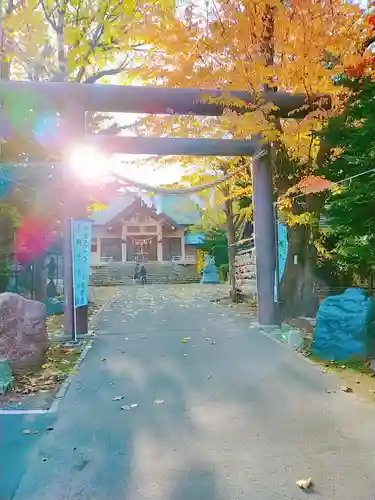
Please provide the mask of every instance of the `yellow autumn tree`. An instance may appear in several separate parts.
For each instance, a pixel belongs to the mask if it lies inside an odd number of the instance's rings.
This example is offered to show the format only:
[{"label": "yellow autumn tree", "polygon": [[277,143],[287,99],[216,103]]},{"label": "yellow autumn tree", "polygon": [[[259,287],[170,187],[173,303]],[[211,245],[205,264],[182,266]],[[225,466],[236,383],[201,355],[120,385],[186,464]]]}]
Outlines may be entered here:
[{"label": "yellow autumn tree", "polygon": [[251,184],[249,176],[249,161],[245,158],[227,158],[213,157],[208,161],[203,157],[191,159],[185,158],[187,166],[194,164],[194,172],[182,177],[181,181],[192,186],[201,186],[215,178],[231,174],[230,179],[206,190],[200,191],[197,195],[204,203],[204,209],[201,215],[201,230],[224,229],[227,235],[228,247],[229,276],[231,288],[230,295],[233,302],[237,301],[237,292],[235,268],[235,247],[239,237],[242,233],[246,222],[251,219],[252,207],[243,203],[251,198]]},{"label": "yellow autumn tree", "polygon": [[[145,53],[149,49],[146,31],[143,27],[144,13],[155,8],[162,14],[164,5],[169,6],[170,2],[166,0],[157,1],[121,0],[115,3],[108,0],[26,0],[19,2],[8,0],[3,5],[1,20],[2,28],[0,39],[0,78],[39,81],[67,81],[81,83],[107,83],[115,77],[124,82],[128,81],[127,70],[140,64]],[[2,156],[7,158],[22,146],[24,155],[38,160],[45,153],[35,144],[21,138],[15,132],[12,139],[2,148]],[[27,129],[27,118],[31,109],[44,108],[35,96],[30,95],[17,100],[16,106],[19,121],[23,116],[24,126],[17,128],[30,135],[31,131]],[[113,125],[113,120],[103,115],[88,113],[86,117],[86,127],[93,130],[111,124],[112,132],[119,131]]]},{"label": "yellow autumn tree", "polygon": [[67,80],[77,82],[94,83],[99,80],[105,84],[107,78],[121,73],[126,82],[126,69],[137,66],[142,60],[144,51],[148,49],[145,44],[148,40],[144,24],[145,14],[151,14],[156,8],[159,16],[163,16],[163,9],[172,4],[166,0],[151,1],[125,0],[114,2],[107,0],[27,0],[20,2],[8,0],[2,14],[2,37],[1,41],[3,70],[2,78],[10,77],[23,79],[61,81]]},{"label": "yellow autumn tree", "polygon": [[[328,118],[341,110],[345,102],[345,95],[336,83],[337,76],[366,57],[366,45],[370,28],[366,20],[366,13],[360,6],[348,1],[293,0],[286,2],[279,0],[241,0],[237,2],[219,1],[189,4],[181,11],[156,19],[149,19],[147,30],[151,33],[155,51],[140,73],[146,81],[161,85],[200,88],[204,96],[204,89],[218,89],[223,92],[219,100],[226,109],[221,118],[169,117],[163,122],[150,118],[145,126],[152,133],[245,139],[258,134],[271,146],[269,155],[272,163],[275,197],[284,200],[283,210],[289,224],[295,228],[290,230],[290,254],[299,254],[301,264],[293,267],[293,277],[284,291],[288,295],[299,296],[300,312],[308,313],[314,275],[310,265],[312,246],[310,227],[313,219],[299,218],[293,203],[286,201],[285,194],[303,178],[313,172],[322,158],[323,151],[317,135]],[[264,89],[302,94],[306,95],[306,109],[324,93],[332,96],[332,108],[328,111],[316,106],[302,119],[291,113],[287,119],[276,119],[274,103],[261,100]],[[253,104],[247,105],[230,95],[233,90],[245,90],[254,96]],[[243,108],[240,115],[233,110],[233,104]]]}]

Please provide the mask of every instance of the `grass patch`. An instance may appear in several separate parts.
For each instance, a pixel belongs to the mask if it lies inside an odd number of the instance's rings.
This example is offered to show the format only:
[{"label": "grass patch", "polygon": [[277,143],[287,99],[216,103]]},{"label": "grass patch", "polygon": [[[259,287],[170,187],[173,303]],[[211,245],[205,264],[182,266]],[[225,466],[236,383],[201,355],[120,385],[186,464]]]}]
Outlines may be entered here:
[{"label": "grass patch", "polygon": [[349,369],[361,374],[366,375],[372,376],[374,372],[368,367],[367,362],[360,360],[354,359],[343,362],[344,361],[323,361],[318,358],[314,356],[311,356],[312,361],[327,366],[336,370],[342,370]]},{"label": "grass patch", "polygon": [[312,354],[312,338],[308,337],[304,337],[304,350],[308,355],[309,359],[316,364],[320,364],[335,370],[342,370],[349,369],[361,374],[365,375],[372,376],[374,373],[369,366],[367,361],[362,359],[354,358],[344,361],[337,361],[323,360]]},{"label": "grass patch", "polygon": [[64,319],[63,312],[59,314],[51,315],[46,318],[46,326],[48,334],[51,335],[56,333],[62,331],[63,327],[63,317]]}]

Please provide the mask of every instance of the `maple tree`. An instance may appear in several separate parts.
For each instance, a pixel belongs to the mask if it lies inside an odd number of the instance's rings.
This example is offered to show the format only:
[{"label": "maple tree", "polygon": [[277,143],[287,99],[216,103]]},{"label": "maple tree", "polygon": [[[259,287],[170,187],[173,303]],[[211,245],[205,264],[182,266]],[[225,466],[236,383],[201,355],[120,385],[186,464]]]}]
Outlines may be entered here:
[{"label": "maple tree", "polygon": [[[226,107],[221,118],[173,117],[163,118],[163,123],[153,117],[148,119],[145,127],[150,133],[213,137],[228,137],[240,139],[258,136],[268,144],[269,157],[273,173],[275,200],[280,199],[279,209],[289,225],[289,253],[284,282],[281,288],[282,301],[294,297],[292,314],[307,314],[311,311],[315,255],[314,241],[318,210],[322,204],[318,196],[317,204],[313,196],[294,202],[292,194],[298,190],[295,186],[305,177],[314,173],[328,152],[318,135],[328,118],[342,112],[347,98],[347,90],[337,85],[337,77],[351,67],[371,69],[371,58],[367,49],[372,32],[372,27],[360,6],[348,1],[334,0],[327,3],[316,0],[294,0],[287,2],[272,0],[262,3],[252,0],[234,2],[218,1],[201,5],[189,5],[183,15],[177,16],[172,13],[157,20],[149,20],[155,52],[137,74],[149,82],[171,86],[202,88],[202,98],[206,87],[222,90],[222,95],[216,100]],[[276,118],[274,103],[262,101],[262,91],[265,89],[305,94],[307,104],[315,103],[321,94],[329,94],[332,98],[332,108],[326,111],[317,104],[304,118],[296,117],[292,111],[287,119]],[[245,90],[253,95],[253,103],[246,104],[230,94],[235,90]],[[299,265],[294,265],[294,255],[299,255]],[[238,114],[233,107],[241,107],[244,113]]]}]

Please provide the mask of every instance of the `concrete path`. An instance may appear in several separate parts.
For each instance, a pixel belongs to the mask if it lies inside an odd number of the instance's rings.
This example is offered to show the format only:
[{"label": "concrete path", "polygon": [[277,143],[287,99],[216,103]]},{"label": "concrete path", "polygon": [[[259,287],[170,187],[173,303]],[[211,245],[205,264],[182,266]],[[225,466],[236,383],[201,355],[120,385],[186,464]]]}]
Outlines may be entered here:
[{"label": "concrete path", "polygon": [[[356,395],[330,391],[337,389],[338,381],[332,376],[325,374],[289,348],[260,333],[248,320],[198,297],[196,293],[197,287],[147,287],[125,288],[111,306],[102,312],[98,325],[98,337],[60,405],[52,431],[43,435],[29,452],[18,487],[11,500],[270,500],[278,499],[298,500],[306,497],[296,486],[294,481],[311,476],[316,484],[314,495],[321,500],[369,500],[375,498],[375,405],[358,400]],[[121,410],[122,405],[139,405],[129,410]],[[122,401],[111,401],[116,396],[124,396]],[[17,459],[14,452],[10,460]]]}]

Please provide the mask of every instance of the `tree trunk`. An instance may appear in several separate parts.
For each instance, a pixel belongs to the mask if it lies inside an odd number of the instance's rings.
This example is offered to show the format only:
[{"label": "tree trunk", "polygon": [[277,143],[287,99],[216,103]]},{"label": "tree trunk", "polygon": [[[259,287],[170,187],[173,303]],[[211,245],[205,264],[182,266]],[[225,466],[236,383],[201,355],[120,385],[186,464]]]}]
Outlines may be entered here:
[{"label": "tree trunk", "polygon": [[232,200],[227,198],[225,201],[225,209],[227,221],[228,243],[228,251],[229,271],[230,283],[231,287],[230,291],[230,295],[232,302],[237,302],[238,298],[236,282],[235,263],[235,247],[236,235],[233,212],[233,205]]},{"label": "tree trunk", "polygon": [[288,228],[288,253],[285,271],[280,286],[280,298],[282,319],[293,318],[300,316],[314,317],[318,308],[318,299],[314,294],[314,289],[316,254],[315,249],[310,237],[310,228],[298,226]]}]

